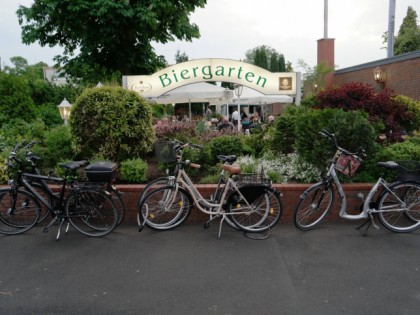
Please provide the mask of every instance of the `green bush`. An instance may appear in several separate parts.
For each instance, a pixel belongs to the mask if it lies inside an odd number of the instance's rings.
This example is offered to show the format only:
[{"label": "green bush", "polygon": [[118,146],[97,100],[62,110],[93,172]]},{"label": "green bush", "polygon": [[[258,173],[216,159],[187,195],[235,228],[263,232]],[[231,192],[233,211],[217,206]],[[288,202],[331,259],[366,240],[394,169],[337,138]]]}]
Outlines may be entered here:
[{"label": "green bush", "polygon": [[73,106],[70,118],[70,124],[72,133],[75,137],[78,147],[86,159],[98,153],[107,158],[114,161],[121,161],[131,157],[141,157],[147,152],[151,151],[155,138],[154,131],[152,127],[152,112],[149,104],[136,93],[120,87],[105,86],[105,87],[86,89],[76,100]]},{"label": "green bush", "polygon": [[8,179],[7,168],[7,158],[0,155],[0,184],[4,184],[6,183]]},{"label": "green bush", "polygon": [[211,154],[214,162],[218,162],[217,156],[220,155],[237,155],[237,156],[241,155],[243,151],[241,137],[237,136],[220,136],[220,137],[212,139],[211,144],[210,142]]},{"label": "green bush", "polygon": [[143,160],[139,158],[135,159],[131,159],[127,160],[121,162],[120,172],[121,174],[121,178],[129,182],[145,182],[146,180],[146,176],[148,167],[146,162]]},{"label": "green bush", "polygon": [[[320,110],[308,109],[306,110],[294,110],[290,115],[294,116],[288,118],[287,126],[284,130],[290,135],[288,142],[288,148],[294,148],[296,153],[305,161],[319,168],[324,167],[327,160],[333,156],[334,148],[330,140],[320,136],[319,131],[325,129],[337,136],[338,145],[350,151],[356,151],[361,147],[365,149],[368,154],[376,151],[376,134],[371,124],[367,119],[366,114],[360,111],[346,111],[335,109]],[[294,143],[291,142],[294,138]]]},{"label": "green bush", "polygon": [[74,159],[74,140],[72,137],[68,126],[61,125],[45,132],[44,137],[44,144],[42,149],[38,149],[38,147],[34,147],[34,152],[40,155],[46,164],[47,167],[51,168],[55,167],[57,163]]}]

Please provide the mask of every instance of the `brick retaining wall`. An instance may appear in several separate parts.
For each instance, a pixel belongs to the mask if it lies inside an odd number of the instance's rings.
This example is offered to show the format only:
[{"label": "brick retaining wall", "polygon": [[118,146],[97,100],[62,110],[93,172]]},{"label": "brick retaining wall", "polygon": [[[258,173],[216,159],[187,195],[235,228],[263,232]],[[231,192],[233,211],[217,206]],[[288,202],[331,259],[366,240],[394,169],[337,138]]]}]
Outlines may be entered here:
[{"label": "brick retaining wall", "polygon": [[[282,194],[281,198],[283,207],[283,214],[280,222],[289,224],[293,222],[293,211],[301,193],[308,188],[311,184],[274,184],[274,187]],[[122,192],[127,211],[126,218],[126,222],[132,224],[136,223],[137,204],[139,196],[145,185],[117,185],[118,189]],[[356,213],[360,212],[361,200],[357,198],[357,193],[362,192],[366,197],[373,184],[359,183],[357,184],[343,184],[347,200],[349,213]],[[209,217],[195,208],[192,211],[190,216],[186,222],[189,223],[205,223],[208,218]],[[215,188],[215,185],[197,185],[198,189],[204,197],[210,196],[213,192]],[[328,221],[338,221],[342,220],[338,215],[339,206],[335,206],[333,210],[327,218]],[[335,193],[335,200],[338,201],[339,197]]]}]

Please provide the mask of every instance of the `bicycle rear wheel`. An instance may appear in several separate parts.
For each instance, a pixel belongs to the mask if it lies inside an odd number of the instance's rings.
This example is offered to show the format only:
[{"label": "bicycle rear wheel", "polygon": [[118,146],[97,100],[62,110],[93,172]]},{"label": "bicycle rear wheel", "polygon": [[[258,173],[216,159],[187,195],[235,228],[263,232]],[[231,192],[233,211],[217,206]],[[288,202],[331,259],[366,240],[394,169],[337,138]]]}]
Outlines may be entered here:
[{"label": "bicycle rear wheel", "polygon": [[66,201],[65,208],[65,212],[71,225],[77,230],[83,234],[94,237],[100,237],[109,234],[117,225],[119,215],[115,205],[111,197],[104,190],[86,189],[78,190],[71,194]]},{"label": "bicycle rear wheel", "polygon": [[14,190],[9,187],[0,190],[0,233],[10,235],[20,234],[25,232],[32,228],[38,221],[40,214],[40,205],[34,196],[29,192],[22,190]]},{"label": "bicycle rear wheel", "polygon": [[390,187],[390,191],[384,191],[379,199],[378,208],[378,215],[381,222],[386,228],[394,232],[401,233],[413,231],[420,227],[420,184],[413,182],[398,182]]},{"label": "bicycle rear wheel", "polygon": [[334,193],[330,186],[327,183],[321,182],[310,187],[302,194],[294,212],[294,223],[296,227],[302,230],[309,230],[314,228],[322,222],[322,221],[331,210],[334,199]]},{"label": "bicycle rear wheel", "polygon": [[232,222],[240,229],[247,232],[260,232],[268,230],[278,223],[282,213],[282,206],[279,193],[270,187],[258,186],[254,186],[240,188],[240,191],[246,200],[246,202],[239,194],[235,193],[229,198],[229,202],[228,215]]},{"label": "bicycle rear wheel", "polygon": [[138,211],[137,220],[140,227],[144,223],[152,229],[161,230],[168,230],[180,225],[186,220],[190,213],[193,205],[191,197],[185,190],[180,187],[177,188],[173,186],[166,186],[151,191],[141,200]]}]

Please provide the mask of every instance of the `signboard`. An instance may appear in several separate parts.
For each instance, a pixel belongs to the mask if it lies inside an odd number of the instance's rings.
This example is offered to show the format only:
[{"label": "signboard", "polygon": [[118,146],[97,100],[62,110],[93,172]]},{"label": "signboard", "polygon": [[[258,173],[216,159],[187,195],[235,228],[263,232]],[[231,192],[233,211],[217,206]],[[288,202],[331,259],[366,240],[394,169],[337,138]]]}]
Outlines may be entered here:
[{"label": "signboard", "polygon": [[176,88],[189,84],[209,81],[228,82],[241,85],[246,86],[267,95],[276,95],[280,94],[295,95],[296,93],[297,77],[295,72],[273,73],[254,65],[238,61],[226,59],[210,59],[194,60],[170,66],[151,75],[123,76],[123,86],[128,89],[135,91],[145,98],[157,97]]}]

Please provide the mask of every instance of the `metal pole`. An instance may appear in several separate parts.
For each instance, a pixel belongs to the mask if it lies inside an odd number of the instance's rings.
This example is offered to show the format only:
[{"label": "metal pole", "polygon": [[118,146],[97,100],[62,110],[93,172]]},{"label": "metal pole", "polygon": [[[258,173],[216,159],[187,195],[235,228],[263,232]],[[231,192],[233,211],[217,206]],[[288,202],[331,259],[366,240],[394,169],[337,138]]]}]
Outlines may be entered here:
[{"label": "metal pole", "polygon": [[395,12],[396,0],[390,0],[389,3],[389,7],[388,28],[387,49],[387,56],[388,58],[393,57],[394,53],[394,37],[395,17]]}]

